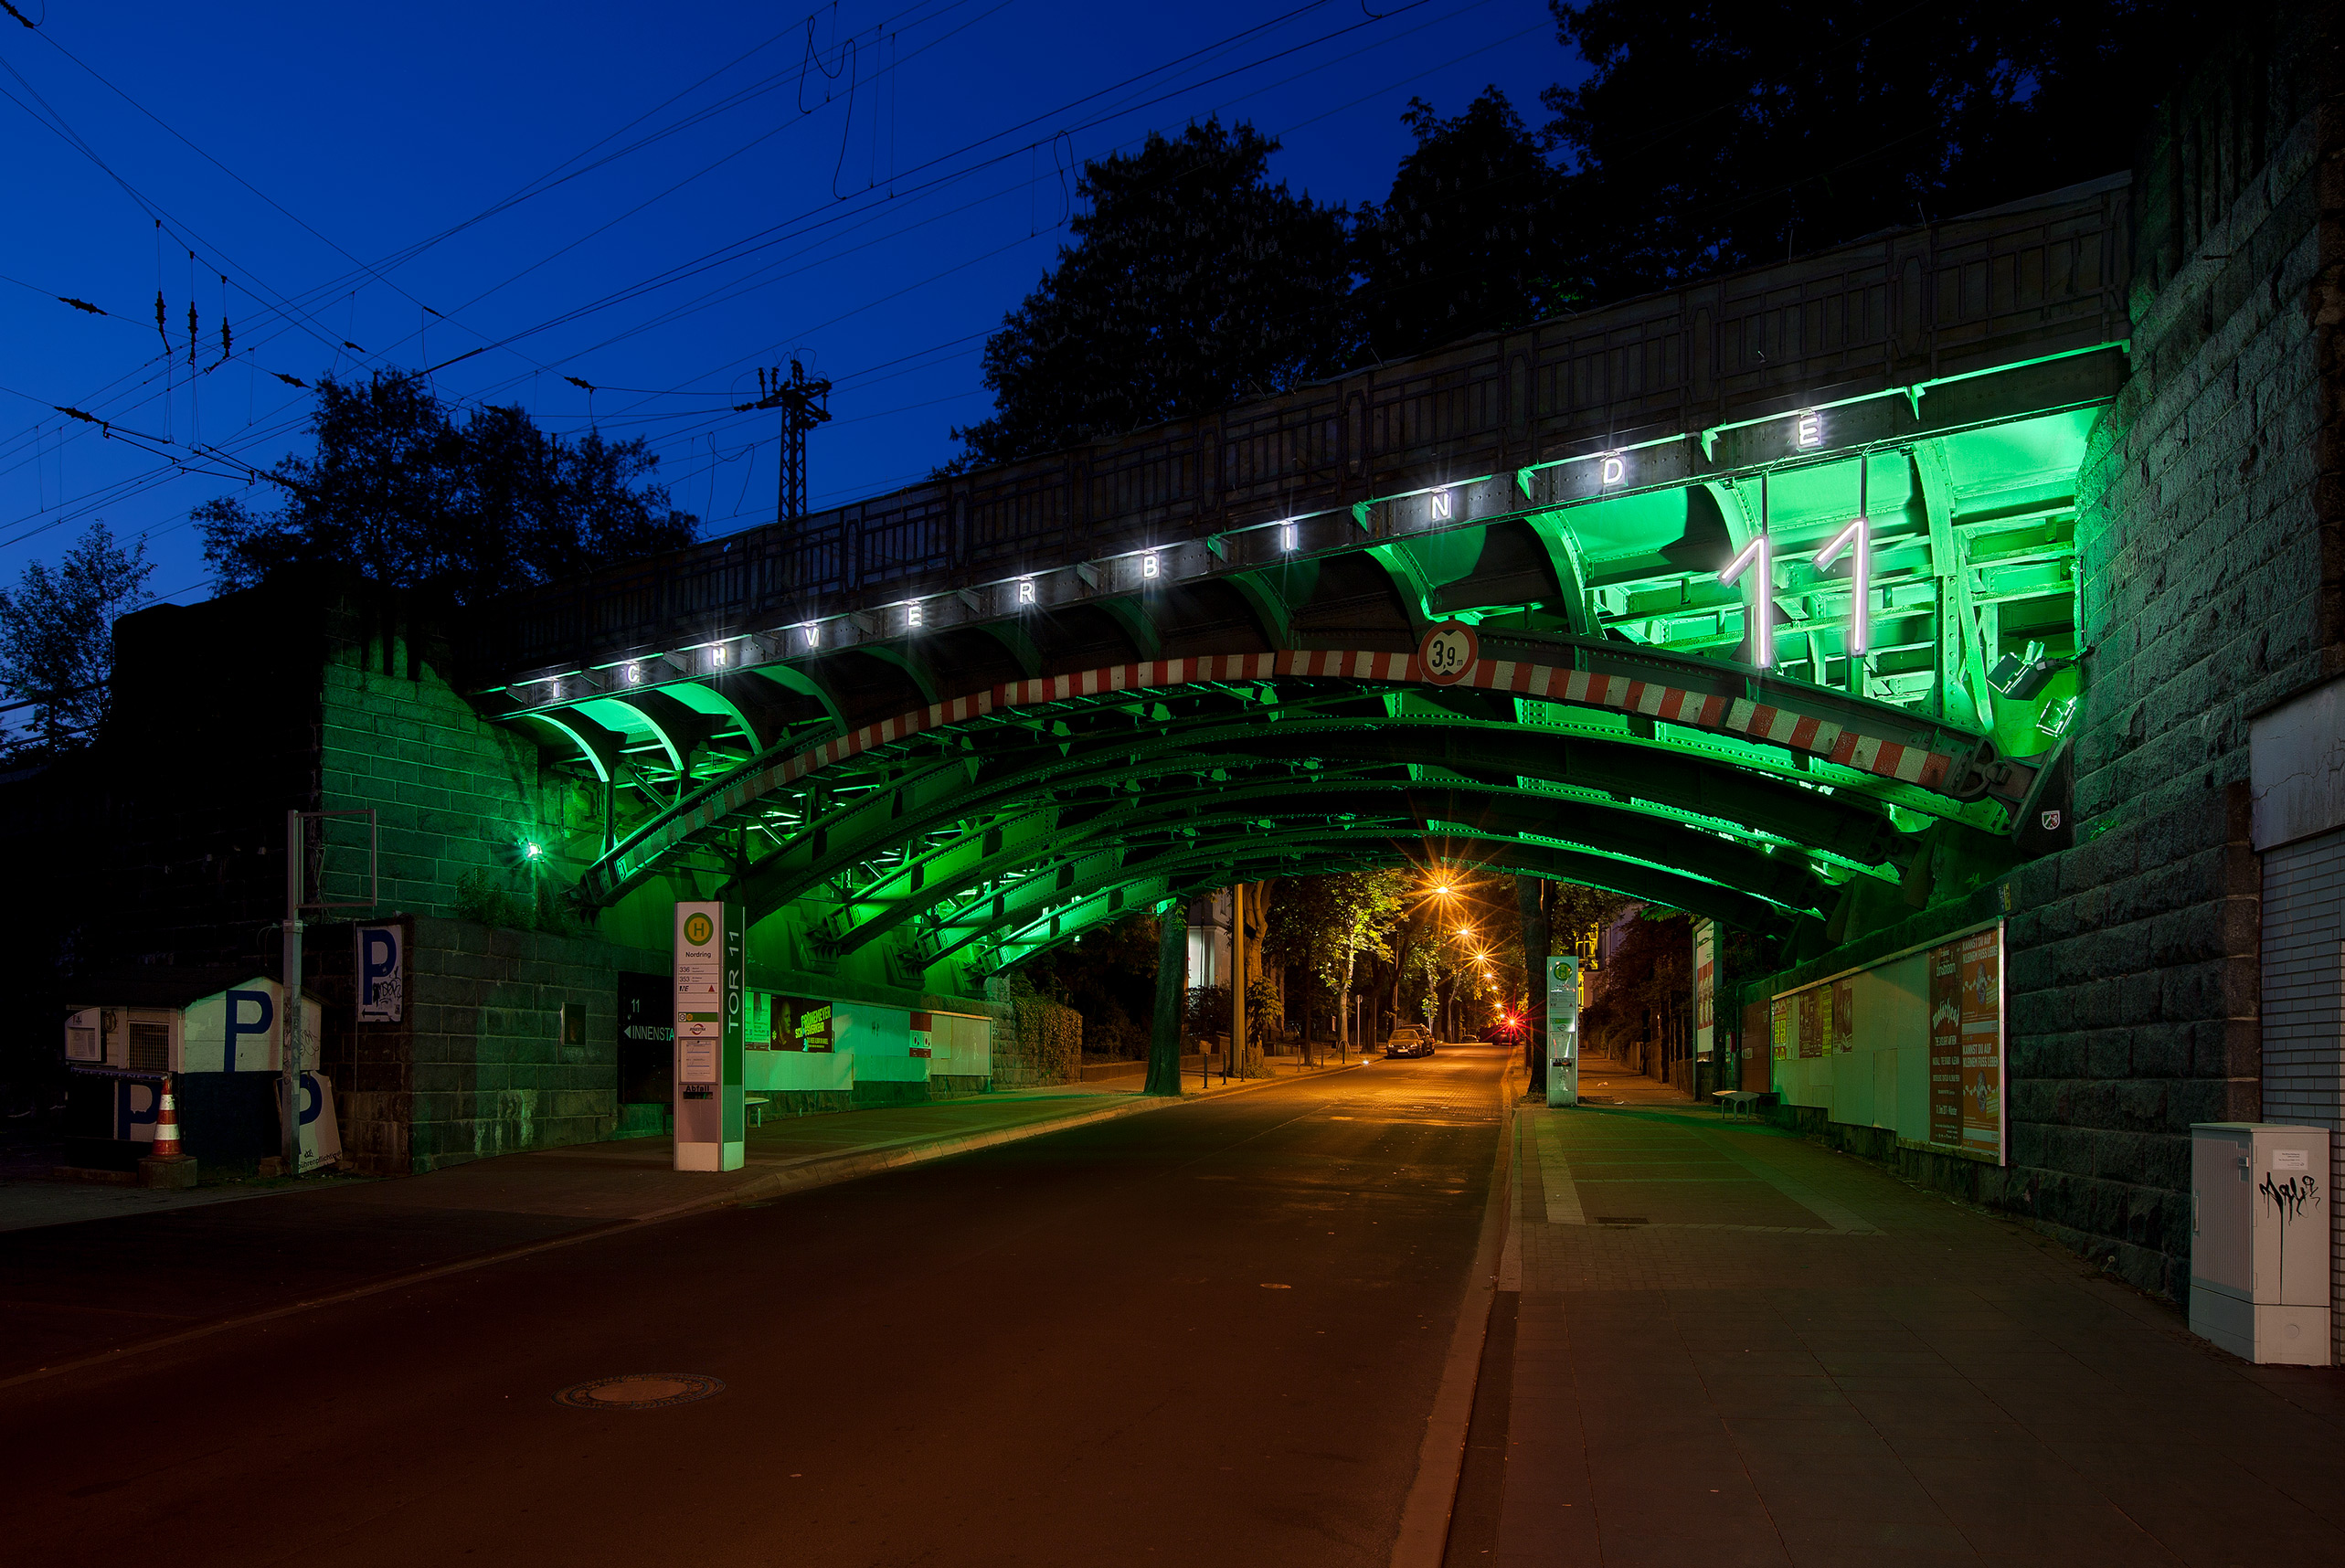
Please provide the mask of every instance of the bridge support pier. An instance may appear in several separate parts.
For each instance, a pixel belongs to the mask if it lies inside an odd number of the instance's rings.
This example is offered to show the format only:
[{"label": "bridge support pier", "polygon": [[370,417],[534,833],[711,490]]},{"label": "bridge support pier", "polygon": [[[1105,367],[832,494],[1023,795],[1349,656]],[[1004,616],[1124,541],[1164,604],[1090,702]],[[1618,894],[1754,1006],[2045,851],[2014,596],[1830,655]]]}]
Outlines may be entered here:
[{"label": "bridge support pier", "polygon": [[1146,1094],[1178,1096],[1183,1092],[1181,1065],[1183,1005],[1186,992],[1187,925],[1183,903],[1177,899],[1159,912],[1160,948]]}]

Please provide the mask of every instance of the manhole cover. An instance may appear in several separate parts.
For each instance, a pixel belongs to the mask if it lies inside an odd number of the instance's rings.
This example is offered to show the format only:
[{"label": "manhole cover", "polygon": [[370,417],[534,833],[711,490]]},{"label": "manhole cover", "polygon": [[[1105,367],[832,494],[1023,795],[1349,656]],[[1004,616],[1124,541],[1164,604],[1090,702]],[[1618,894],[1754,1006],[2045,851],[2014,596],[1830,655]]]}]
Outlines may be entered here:
[{"label": "manhole cover", "polygon": [[700,1374],[678,1373],[641,1373],[597,1379],[567,1388],[554,1396],[557,1402],[576,1408],[642,1410],[663,1408],[698,1401],[721,1393],[725,1386],[721,1380]]}]

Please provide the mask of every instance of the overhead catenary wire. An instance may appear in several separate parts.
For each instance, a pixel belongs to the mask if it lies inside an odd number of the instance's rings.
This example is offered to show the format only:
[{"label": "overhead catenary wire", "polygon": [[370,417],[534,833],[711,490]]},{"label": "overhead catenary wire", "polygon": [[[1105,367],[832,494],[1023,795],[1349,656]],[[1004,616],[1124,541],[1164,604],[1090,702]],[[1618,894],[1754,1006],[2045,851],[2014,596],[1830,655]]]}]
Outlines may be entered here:
[{"label": "overhead catenary wire", "polygon": [[[811,330],[820,330],[824,325],[834,324],[837,320],[848,319],[860,311],[886,303],[912,289],[920,287],[939,278],[950,275],[950,270],[932,274],[929,278],[902,287],[875,301],[866,302],[857,305],[853,305],[847,310],[833,313],[833,317],[823,322],[819,322],[812,328],[796,329],[799,334]],[[982,332],[969,334],[943,344],[929,345],[908,355],[898,356],[898,358],[918,362],[937,355],[950,353],[957,344],[972,343],[987,334]],[[906,412],[921,407],[931,406],[938,403],[954,400],[950,397],[914,401],[904,405],[900,408],[873,411],[854,416],[854,419],[857,421],[866,418],[885,418],[894,413]],[[649,397],[664,396],[674,389],[657,389],[650,388],[633,389],[630,388],[630,394]],[[337,350],[346,345],[352,352],[361,352],[351,340],[339,334],[333,334]],[[248,421],[256,436],[268,428],[261,418],[254,417]],[[288,376],[281,372],[271,372],[271,374],[282,376],[289,386],[301,386],[299,378]],[[982,256],[973,258],[968,262],[958,265],[969,265],[977,263],[999,252],[989,252]],[[230,355],[224,352],[219,361],[211,368],[216,368],[218,365],[229,362]],[[1193,90],[1196,84],[1187,82],[1178,90]],[[483,394],[475,394],[476,397],[494,397],[495,393],[493,389]],[[982,146],[987,139],[979,139],[971,144],[977,146]],[[1248,69],[1261,62],[1248,62],[1247,66],[1236,68],[1240,69]],[[1309,10],[1312,7],[1303,7],[1289,15],[1300,15],[1302,10]],[[1214,47],[1224,48],[1227,48],[1227,40],[1224,40],[1223,43]],[[991,140],[997,140],[1004,132],[996,132]],[[1154,68],[1155,72],[1161,72],[1170,67]],[[734,458],[723,460],[727,461],[737,461],[738,453]],[[713,448],[710,462],[716,461]],[[902,53],[907,56],[913,51],[905,48]],[[1281,54],[1288,54],[1295,51],[1291,49],[1280,51]],[[712,397],[723,397],[721,393],[707,394]],[[228,314],[224,308],[222,314],[224,323]],[[897,186],[899,190],[903,189],[903,183],[899,180]],[[426,319],[419,316],[419,326]],[[679,481],[684,477],[681,473],[676,476]],[[292,420],[289,424],[298,424],[299,420]],[[220,274],[225,280],[228,275],[224,272]],[[963,348],[962,353],[974,351]],[[169,339],[167,334],[164,341],[168,345]],[[1202,54],[1206,51],[1194,51],[1195,54]],[[1056,140],[1057,134],[1055,131],[1053,140]],[[975,396],[973,391],[965,396]],[[1295,48],[1307,48],[1308,44]],[[1312,42],[1323,41],[1323,39],[1316,39]],[[851,254],[852,250],[841,253]],[[1220,79],[1217,78],[1210,78],[1207,79]],[[842,376],[843,385],[846,378]],[[296,295],[288,298],[301,298]],[[1259,29],[1248,29],[1254,31]],[[1141,73],[1147,75],[1152,73]]]}]

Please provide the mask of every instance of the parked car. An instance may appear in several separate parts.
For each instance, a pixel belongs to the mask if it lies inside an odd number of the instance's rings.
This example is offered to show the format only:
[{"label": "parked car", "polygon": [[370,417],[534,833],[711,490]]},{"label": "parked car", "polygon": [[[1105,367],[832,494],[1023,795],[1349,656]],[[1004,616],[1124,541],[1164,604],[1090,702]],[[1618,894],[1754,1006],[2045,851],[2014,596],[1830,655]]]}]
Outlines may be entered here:
[{"label": "parked car", "polygon": [[1422,1028],[1412,1025],[1395,1025],[1386,1044],[1384,1054],[1389,1057],[1429,1057],[1435,1054],[1434,1043]]}]

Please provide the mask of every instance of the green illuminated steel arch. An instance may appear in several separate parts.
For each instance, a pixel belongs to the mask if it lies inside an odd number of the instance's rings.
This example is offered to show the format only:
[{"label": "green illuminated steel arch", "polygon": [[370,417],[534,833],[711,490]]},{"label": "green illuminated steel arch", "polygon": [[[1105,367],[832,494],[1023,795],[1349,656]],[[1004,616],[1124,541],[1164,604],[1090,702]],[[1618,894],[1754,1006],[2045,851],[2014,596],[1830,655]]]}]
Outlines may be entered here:
[{"label": "green illuminated steel arch", "polygon": [[[1843,871],[1891,875],[1906,852],[1890,807],[2000,829],[2032,781],[2026,767],[2000,761],[1980,737],[1894,707],[1699,658],[1563,637],[1515,634],[1485,638],[1482,659],[1461,684],[1435,685],[1406,654],[1370,650],[1322,650],[1154,661],[1011,683],[950,699],[787,756],[771,747],[663,811],[591,867],[580,890],[589,906],[606,904],[668,865],[716,871],[758,917],[805,897],[833,907],[812,935],[835,949],[918,922],[1003,880],[1084,878],[1079,853],[1107,832],[1159,832],[1234,789],[1304,798],[1318,785],[1405,805],[1342,813],[1387,837],[1423,833],[1433,814],[1407,805],[1410,789],[1444,789],[1492,801],[1511,796],[1509,832],[1538,832],[1533,820],[1599,822],[1611,850],[1669,868],[1716,863],[1709,885],[1745,885],[1743,913],[1816,907],[1819,890],[1807,856]],[[1571,849],[1582,865],[1606,862],[1607,842]],[[723,854],[701,846],[718,833],[728,837]]]},{"label": "green illuminated steel arch", "polygon": [[1257,778],[1174,789],[1160,777],[1138,792],[1077,809],[1043,801],[1010,821],[975,826],[852,889],[820,928],[819,938],[834,952],[851,951],[945,907],[1019,888],[1018,902],[1031,902],[1035,889],[1051,887],[1101,853],[1126,859],[1162,840],[1206,832],[1236,839],[1251,824],[1289,823],[1298,819],[1344,821],[1349,832],[1413,836],[1438,823],[1456,824],[1455,832],[1576,842],[1588,852],[1670,867],[1740,888],[1791,912],[1820,908],[1827,888],[1799,856],[1774,853],[1792,847],[1637,812],[1607,799],[1566,800],[1501,785],[1456,779],[1444,783],[1339,773],[1312,778]]},{"label": "green illuminated steel arch", "polygon": [[[1162,874],[1166,866],[1192,862],[1226,866],[1248,859],[1286,859],[1326,842],[1474,842],[1570,854],[1592,885],[1635,887],[1641,897],[1665,886],[1674,906],[1699,908],[1730,896],[1738,925],[1777,927],[1789,916],[1819,908],[1821,890],[1799,865],[1767,861],[1732,845],[1669,830],[1644,837],[1623,833],[1618,823],[1529,822],[1489,814],[1480,821],[1449,821],[1430,815],[1422,803],[1403,811],[1344,810],[1338,799],[1204,815],[1137,838],[1077,845],[1027,876],[1006,880],[937,910],[921,931],[925,959],[931,963],[999,931],[1011,930],[1140,877]],[[1224,880],[1245,880],[1224,869]]]}]

